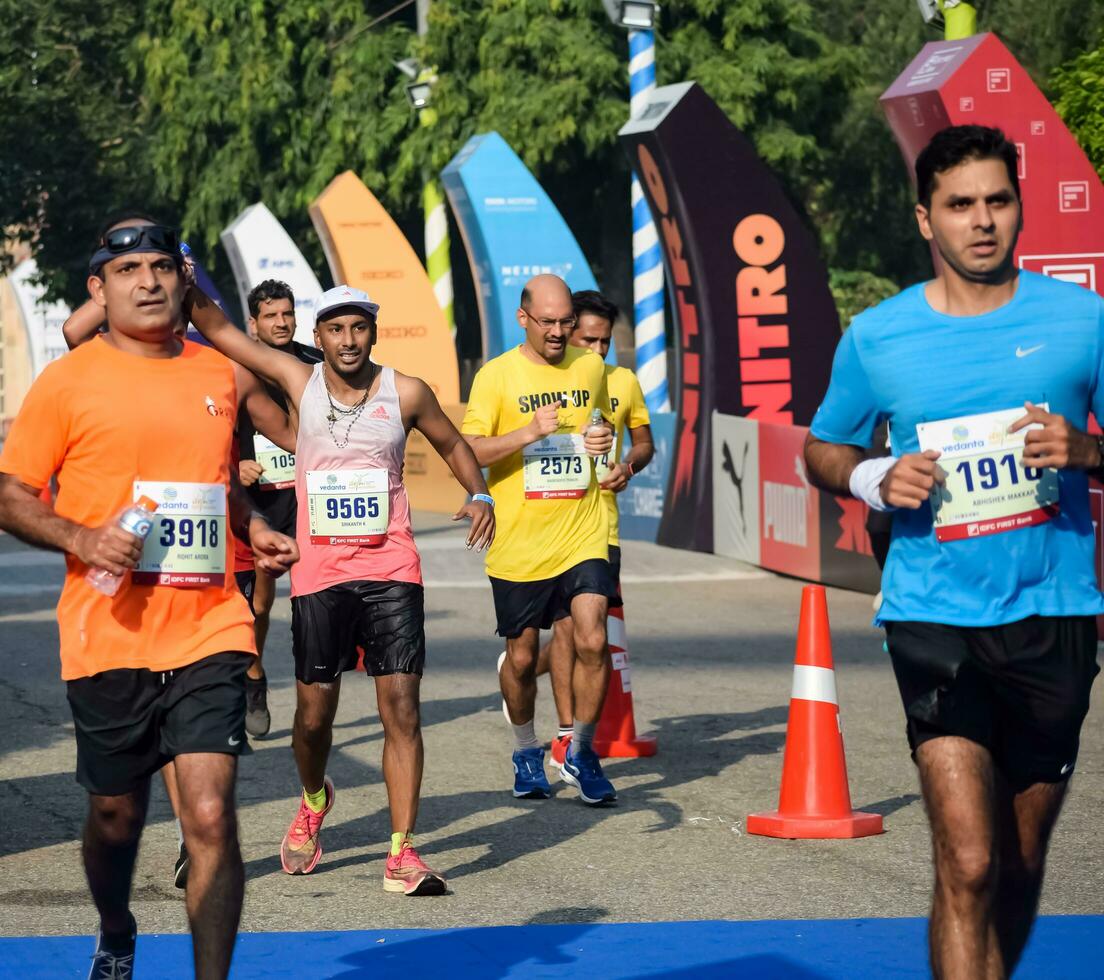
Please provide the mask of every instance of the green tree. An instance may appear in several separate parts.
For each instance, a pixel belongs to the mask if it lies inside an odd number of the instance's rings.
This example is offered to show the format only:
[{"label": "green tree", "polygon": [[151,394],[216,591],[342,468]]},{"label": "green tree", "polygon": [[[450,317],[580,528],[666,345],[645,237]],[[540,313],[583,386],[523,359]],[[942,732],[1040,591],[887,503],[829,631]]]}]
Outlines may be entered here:
[{"label": "green tree", "polygon": [[312,0],[278,3],[256,0],[146,0],[148,27],[135,39],[135,62],[143,95],[142,121],[150,146],[148,155],[159,193],[181,203],[182,232],[204,246],[201,254],[216,271],[225,271],[217,246],[219,233],[245,206],[263,199],[319,270],[325,265],[307,213],[308,205],[337,173],[352,168],[376,191],[387,184],[396,139],[413,124],[402,98],[400,76],[392,66],[409,48],[410,34],[405,24],[390,21],[370,28],[371,21],[390,4],[340,0],[323,5]]},{"label": "green tree", "polygon": [[1056,71],[1053,80],[1057,109],[1096,169],[1097,173],[1104,179],[1104,96],[1104,33],[1096,48],[1081,54]]},{"label": "green tree", "polygon": [[[598,0],[434,0],[427,37],[413,36],[413,7],[386,17],[395,0],[135,0],[129,6],[110,0],[93,7],[62,0],[44,6],[0,0],[0,223],[10,236],[34,237],[38,260],[53,293],[75,301],[83,294],[84,262],[105,209],[137,201],[180,223],[204,263],[226,276],[217,234],[243,207],[263,198],[322,273],[323,257],[306,208],[334,175],[348,167],[361,175],[416,244],[420,239],[422,173],[438,171],[473,133],[497,130],[514,146],[563,211],[602,283],[622,305],[632,302],[627,166],[615,135],[627,116],[627,37],[609,23]],[[856,0],[845,5],[796,0],[668,0],[662,7],[656,54],[660,83],[697,79],[753,142],[818,234],[837,282],[858,271],[900,283],[926,275],[931,262],[911,219],[911,187],[877,99],[932,34],[925,29],[910,0]],[[1052,0],[1043,16],[1037,0],[996,0],[982,6],[980,26],[998,31],[1042,86],[1059,94],[1059,106],[1100,165],[1097,56],[1073,60],[1104,25],[1104,5],[1086,0]],[[438,70],[435,126],[421,127],[407,107],[394,61],[412,54]]]},{"label": "green tree", "polygon": [[[135,203],[157,206],[148,177],[138,111],[139,96],[128,80],[126,51],[141,18],[140,7],[110,0],[94,5],[64,0],[42,5],[0,0],[0,223],[8,240],[31,241],[51,298],[82,299],[95,232],[107,209]],[[0,255],[0,270],[10,262]]]}]

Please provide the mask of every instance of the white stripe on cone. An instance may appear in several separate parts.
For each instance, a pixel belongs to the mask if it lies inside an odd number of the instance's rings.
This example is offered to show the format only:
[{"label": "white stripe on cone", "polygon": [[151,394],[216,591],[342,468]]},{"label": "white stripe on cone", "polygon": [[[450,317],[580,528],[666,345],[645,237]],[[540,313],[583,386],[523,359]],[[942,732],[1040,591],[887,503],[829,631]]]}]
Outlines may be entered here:
[{"label": "white stripe on cone", "polygon": [[794,670],[791,698],[820,702],[838,705],[834,674],[834,670],[820,667],[804,665],[795,665]]},{"label": "white stripe on cone", "polygon": [[627,650],[627,632],[624,620],[614,615],[610,615],[607,620],[607,637],[610,648],[622,651]]}]

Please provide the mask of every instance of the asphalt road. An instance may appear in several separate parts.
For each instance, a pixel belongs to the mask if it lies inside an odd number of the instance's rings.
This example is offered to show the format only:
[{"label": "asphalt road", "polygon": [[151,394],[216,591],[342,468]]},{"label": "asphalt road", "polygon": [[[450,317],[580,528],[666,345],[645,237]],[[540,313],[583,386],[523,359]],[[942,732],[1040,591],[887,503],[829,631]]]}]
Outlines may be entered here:
[{"label": "asphalt road", "polygon": [[[417,521],[427,580],[428,667],[423,687],[426,767],[418,845],[431,864],[448,873],[451,893],[438,899],[412,900],[383,893],[381,879],[389,828],[380,765],[382,742],[372,687],[359,675],[346,679],[330,768],[339,797],[323,833],[326,857],[310,877],[287,877],[280,869],[277,848],[296,807],[297,782],[289,745],[293,698],[287,587],[278,596],[266,660],[274,731],[242,763],[237,790],[248,885],[242,929],[278,931],[707,919],[812,918],[924,915],[930,890],[928,837],[892,674],[871,621],[870,597],[841,591],[828,593],[853,803],[885,815],[886,834],[858,841],[787,842],[748,836],[743,829],[748,812],[773,809],[777,801],[801,582],[766,575],[737,562],[630,542],[624,546],[625,595],[638,729],[659,738],[659,754],[650,759],[613,761],[606,768],[621,794],[616,809],[588,810],[565,785],[548,802],[516,801],[511,797],[510,740],[498,705],[491,596],[477,558],[463,549],[461,529],[422,514]],[[97,921],[83,881],[77,842],[85,804],[75,780],[72,726],[58,672],[54,610],[62,561],[0,535],[0,816],[0,935],[91,934]],[[1097,684],[1073,789],[1052,848],[1043,912],[1104,913],[1104,867],[1098,816],[1104,808],[1104,707]],[[170,882],[177,838],[162,788],[157,787],[137,871],[133,907],[143,933],[184,931],[182,895]],[[538,707],[538,733],[550,739],[555,721],[546,684]]]}]

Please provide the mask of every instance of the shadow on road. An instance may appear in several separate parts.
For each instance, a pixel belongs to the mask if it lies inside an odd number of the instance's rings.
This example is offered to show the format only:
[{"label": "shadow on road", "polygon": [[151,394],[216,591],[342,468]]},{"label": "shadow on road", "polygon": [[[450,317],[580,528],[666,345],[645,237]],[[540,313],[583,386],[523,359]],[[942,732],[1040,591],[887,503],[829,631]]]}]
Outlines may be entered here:
[{"label": "shadow on road", "polygon": [[[670,790],[698,779],[716,776],[749,756],[778,753],[784,744],[784,731],[759,731],[785,723],[787,708],[779,706],[749,712],[681,716],[657,720],[654,731],[663,749],[656,756],[619,763],[614,777],[659,777],[623,791],[618,807],[590,808],[576,801],[574,789],[553,781],[554,796],[568,795],[569,800],[516,800],[510,795],[509,766],[505,748],[501,764],[503,788],[444,795],[423,795],[419,821],[419,834],[430,834],[480,813],[508,811],[508,815],[493,823],[433,840],[434,853],[471,848],[480,855],[461,865],[440,868],[453,880],[499,868],[539,850],[555,847],[606,822],[643,811],[654,815],[655,823],[646,832],[669,830],[683,822],[683,808],[668,798]],[[365,865],[382,860],[389,816],[385,807],[325,830],[324,841],[327,856],[311,877],[346,866]],[[278,866],[273,856],[246,864],[248,879],[272,873]],[[340,801],[342,768],[332,767]],[[485,698],[456,699],[485,703]],[[343,756],[341,767],[355,762]],[[752,733],[733,738],[729,736],[744,732]]]}]

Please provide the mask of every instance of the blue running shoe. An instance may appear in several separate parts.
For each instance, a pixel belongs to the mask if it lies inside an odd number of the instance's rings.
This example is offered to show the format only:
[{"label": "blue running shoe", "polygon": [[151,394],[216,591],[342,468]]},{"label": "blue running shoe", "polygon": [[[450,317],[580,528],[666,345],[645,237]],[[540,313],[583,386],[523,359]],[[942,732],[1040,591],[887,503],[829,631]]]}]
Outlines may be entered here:
[{"label": "blue running shoe", "polygon": [[136,939],[136,922],[131,914],[130,921],[129,935],[121,947],[113,949],[106,948],[102,930],[98,933],[97,944],[88,976],[88,980],[132,980]]},{"label": "blue running shoe", "polygon": [[597,754],[590,748],[575,749],[574,745],[570,745],[560,771],[561,779],[579,790],[580,798],[589,805],[604,805],[616,802],[617,797],[614,788],[603,772]]},{"label": "blue running shoe", "polygon": [[512,759],[515,775],[513,794],[514,798],[537,799],[546,799],[550,797],[551,790],[544,771],[544,750],[538,747],[514,750]]}]

